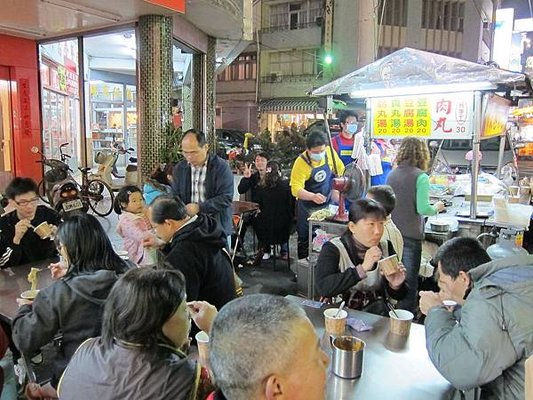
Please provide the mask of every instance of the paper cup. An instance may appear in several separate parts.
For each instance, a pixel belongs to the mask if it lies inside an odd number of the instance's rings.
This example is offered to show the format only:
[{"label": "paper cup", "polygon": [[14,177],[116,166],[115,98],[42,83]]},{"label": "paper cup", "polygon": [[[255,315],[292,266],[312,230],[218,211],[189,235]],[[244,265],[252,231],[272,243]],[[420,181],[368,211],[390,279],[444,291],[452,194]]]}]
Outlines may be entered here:
[{"label": "paper cup", "polygon": [[199,361],[202,366],[208,367],[209,353],[209,337],[207,333],[203,331],[199,331],[195,336],[195,340],[196,339],[199,357]]},{"label": "paper cup", "polygon": [[399,263],[397,255],[393,255],[388,257],[387,257],[378,261],[378,266],[381,270],[385,276],[388,276],[395,273],[399,270]]},{"label": "paper cup", "polygon": [[449,311],[453,312],[457,305],[457,302],[453,300],[443,300],[443,304],[445,305],[448,310]]},{"label": "paper cup", "polygon": [[45,221],[40,224],[36,227],[34,228],[34,232],[42,239],[44,239],[49,238],[52,234],[52,228],[50,224],[49,224]]},{"label": "paper cup", "polygon": [[410,328],[414,315],[410,312],[406,310],[397,309],[393,311],[397,314],[395,316],[392,310],[389,312],[390,322],[390,332],[397,335],[402,336],[408,336],[410,332]]},{"label": "paper cup", "polygon": [[341,310],[336,318],[335,317],[338,311],[338,308],[332,308],[324,311],[325,323],[325,329],[327,333],[334,335],[341,335],[345,333],[346,320],[349,314],[345,310]]},{"label": "paper cup", "polygon": [[29,290],[25,291],[20,294],[20,298],[30,300],[34,300],[39,292],[38,288],[37,290]]}]

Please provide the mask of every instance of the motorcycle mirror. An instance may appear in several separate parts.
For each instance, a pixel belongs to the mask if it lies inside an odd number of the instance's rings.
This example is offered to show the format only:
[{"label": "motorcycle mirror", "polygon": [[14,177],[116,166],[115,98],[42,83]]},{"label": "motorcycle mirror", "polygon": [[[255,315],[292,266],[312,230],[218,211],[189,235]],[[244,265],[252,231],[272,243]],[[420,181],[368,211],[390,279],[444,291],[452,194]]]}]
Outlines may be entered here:
[{"label": "motorcycle mirror", "polygon": [[39,151],[38,147],[34,146],[31,148],[31,152],[35,154],[38,154],[39,152]]}]

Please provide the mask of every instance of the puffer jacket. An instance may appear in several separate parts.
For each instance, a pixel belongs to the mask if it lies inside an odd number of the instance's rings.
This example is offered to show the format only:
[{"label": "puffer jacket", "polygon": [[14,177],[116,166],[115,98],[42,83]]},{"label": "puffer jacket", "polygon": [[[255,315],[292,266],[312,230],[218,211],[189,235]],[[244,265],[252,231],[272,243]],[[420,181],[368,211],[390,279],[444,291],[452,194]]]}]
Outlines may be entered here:
[{"label": "puffer jacket", "polygon": [[533,256],[525,255],[496,260],[479,266],[469,271],[473,286],[462,308],[459,320],[442,306],[431,308],[425,321],[426,333],[426,344],[430,358],[440,373],[458,389],[466,392],[467,398],[472,398],[471,393],[476,391],[476,398],[488,399],[523,400],[524,396],[525,361],[533,351]]},{"label": "puffer jacket", "polygon": [[58,334],[62,335],[61,343],[53,357],[51,368],[53,379],[55,385],[68,362],[80,344],[88,338],[101,335],[101,321],[104,304],[112,287],[119,277],[114,271],[106,270],[99,270],[92,273],[68,276],[59,280],[50,286],[40,290],[32,305],[23,305],[12,322],[12,334],[15,345],[23,353],[29,356],[54,339]]},{"label": "puffer jacket", "polygon": [[125,399],[148,400],[164,400],[168,399],[181,400],[195,399],[199,382],[199,368],[182,353],[162,345],[156,355],[141,351],[139,347],[130,346],[114,343],[110,349],[105,349],[103,343],[100,338],[92,338],[83,343],[76,352],[64,373],[58,388],[58,392],[60,400],[114,400]]}]

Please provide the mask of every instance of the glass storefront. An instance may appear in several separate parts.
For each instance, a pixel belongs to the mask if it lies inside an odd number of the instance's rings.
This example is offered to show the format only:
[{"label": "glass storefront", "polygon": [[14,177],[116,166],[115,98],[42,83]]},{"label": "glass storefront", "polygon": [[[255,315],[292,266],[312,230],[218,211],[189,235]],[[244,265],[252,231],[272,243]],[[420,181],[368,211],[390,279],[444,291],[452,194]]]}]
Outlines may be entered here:
[{"label": "glass storefront", "polygon": [[[42,44],[39,47],[41,79],[43,131],[42,136],[44,153],[47,157],[59,159],[59,145],[68,142],[69,146],[64,149],[72,157],[68,163],[74,171],[83,164],[82,149],[86,150],[87,167],[97,167],[95,157],[98,152],[120,147],[138,149],[137,94],[137,66],[136,32],[132,27],[121,31],[83,37],[83,82],[79,82],[78,49],[78,38]],[[192,127],[192,84],[192,51],[174,39],[173,44],[173,68],[172,121],[175,126],[181,126],[185,129]],[[84,85],[85,103],[82,107],[85,113],[85,128],[80,128],[80,85]],[[120,155],[117,160],[118,176],[122,174],[130,156]]]},{"label": "glass storefront", "polygon": [[77,63],[78,57],[78,48],[76,39],[39,45],[40,59],[41,91],[43,135],[43,152],[47,158],[60,159],[60,144],[69,143],[63,150],[71,156],[69,163],[72,169],[76,170],[80,160],[81,149],[80,136],[79,84],[78,79],[79,72]]}]

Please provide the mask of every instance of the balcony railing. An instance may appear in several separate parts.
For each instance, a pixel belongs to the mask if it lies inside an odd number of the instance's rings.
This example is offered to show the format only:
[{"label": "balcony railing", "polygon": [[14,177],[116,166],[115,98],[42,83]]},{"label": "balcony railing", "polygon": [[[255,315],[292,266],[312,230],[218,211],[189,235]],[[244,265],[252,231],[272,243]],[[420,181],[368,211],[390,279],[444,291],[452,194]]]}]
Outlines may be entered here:
[{"label": "balcony railing", "polygon": [[316,75],[311,74],[299,75],[288,75],[272,73],[261,77],[261,83],[269,83],[292,82],[308,82],[316,80]]},{"label": "balcony railing", "polygon": [[322,22],[322,18],[318,18],[317,20],[310,22],[294,24],[292,24],[277,26],[263,28],[261,29],[261,33],[271,33],[284,31],[291,30],[296,30],[321,26]]}]

